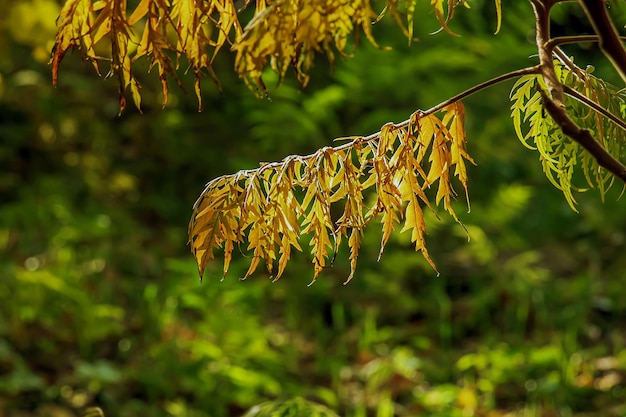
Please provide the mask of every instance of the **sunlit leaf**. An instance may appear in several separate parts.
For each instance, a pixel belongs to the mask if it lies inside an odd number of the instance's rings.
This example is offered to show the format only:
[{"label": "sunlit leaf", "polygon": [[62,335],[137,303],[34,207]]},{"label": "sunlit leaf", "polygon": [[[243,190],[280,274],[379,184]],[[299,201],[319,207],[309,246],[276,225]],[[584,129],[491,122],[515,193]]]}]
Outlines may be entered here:
[{"label": "sunlit leaf", "polygon": [[[141,0],[130,4],[125,0],[66,0],[58,19],[58,31],[51,60],[53,77],[53,84],[57,85],[60,64],[69,50],[78,48],[98,72],[99,62],[106,61],[112,64],[107,76],[117,77],[120,91],[120,110],[124,109],[128,91],[138,109],[141,102],[140,87],[132,70],[140,58],[148,58],[151,68],[157,66],[163,94],[163,106],[168,102],[168,75],[182,87],[177,74],[178,67],[184,59],[184,68],[195,75],[194,90],[202,111],[201,79],[207,74],[220,89],[218,77],[211,64],[220,51],[230,49],[235,55],[234,70],[251,89],[266,95],[266,87],[261,75],[269,67],[282,79],[290,68],[294,68],[297,79],[306,87],[315,58],[323,54],[332,66],[337,55],[348,57],[350,40],[356,42],[361,31],[370,43],[377,46],[372,27],[376,14],[369,0],[340,1],[336,0],[312,0],[305,2],[294,0],[256,1],[253,13],[244,16],[234,0]],[[417,0],[403,1],[401,9],[399,0],[387,0],[379,18],[388,13],[412,42]],[[453,34],[448,25],[458,6],[470,7],[466,0],[431,0],[432,9],[443,30]],[[107,56],[98,55],[95,48],[104,46],[110,48]],[[497,2],[498,26],[500,21],[500,8]],[[239,21],[242,16],[250,19],[246,22]]]},{"label": "sunlit leaf", "polygon": [[[290,259],[292,246],[301,251],[300,242],[303,235],[308,237],[313,266],[313,282],[317,279],[323,270],[331,265],[341,241],[346,241],[350,252],[350,273],[345,282],[354,278],[362,235],[366,226],[376,218],[381,222],[382,230],[380,256],[397,224],[402,224],[402,231],[411,231],[411,241],[434,270],[435,265],[426,248],[426,226],[422,208],[427,207],[434,212],[436,203],[443,200],[444,209],[459,223],[450,201],[455,197],[451,182],[455,175],[467,190],[465,160],[472,162],[465,148],[464,109],[459,102],[444,108],[443,120],[432,114],[415,112],[409,120],[399,124],[387,123],[375,134],[365,137],[356,137],[352,141],[334,148],[326,147],[308,156],[291,156],[280,162],[265,164],[259,168],[221,177],[209,183],[195,204],[189,230],[190,246],[195,256],[201,277],[216,248],[224,249],[224,275],[228,269],[233,249],[244,244],[252,259],[244,278],[253,275],[262,259],[271,275],[274,261],[279,260],[274,281],[282,275]],[[331,203],[343,206],[342,216],[335,220],[331,214]],[[373,194],[375,203],[369,208],[365,205],[364,191]],[[425,190],[437,183],[435,202],[431,201]]]},{"label": "sunlit leaf", "polygon": [[[564,134],[543,108],[540,92],[534,87],[541,81],[538,75],[528,75],[520,78],[515,84],[511,93],[512,107],[512,118],[517,136],[528,148],[537,150],[545,174],[549,181],[562,192],[571,208],[576,211],[573,191],[584,191],[580,187],[573,184],[576,167],[580,167],[589,186],[598,189],[603,197],[610,187],[614,178],[612,174],[600,167],[595,159],[583,148]],[[624,120],[626,115],[626,93],[601,81],[582,69],[573,70],[556,61],[555,68],[559,81],[575,90],[613,116],[616,120]],[[619,159],[624,155],[625,146],[623,126],[618,125],[615,121],[603,114],[592,109],[589,105],[567,95],[565,104],[569,115],[582,128],[588,129],[598,139],[608,152]]]}]

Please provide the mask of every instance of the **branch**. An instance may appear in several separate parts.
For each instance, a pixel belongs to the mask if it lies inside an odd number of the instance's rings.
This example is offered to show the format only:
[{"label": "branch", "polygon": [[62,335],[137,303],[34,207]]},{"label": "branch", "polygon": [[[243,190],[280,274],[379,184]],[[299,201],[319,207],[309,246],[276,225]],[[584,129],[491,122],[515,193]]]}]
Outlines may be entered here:
[{"label": "branch", "polygon": [[[513,71],[488,80],[466,90],[425,111],[419,111],[422,116],[433,114],[443,109],[447,106],[463,99],[479,91],[504,81],[525,75],[534,74],[540,74],[540,65],[529,67]],[[225,178],[233,177],[237,175],[247,175],[257,170],[273,169],[280,166],[283,162],[274,162],[264,164],[259,168],[246,170],[242,170],[237,173],[221,176],[207,183],[204,190],[201,195],[216,181]],[[336,151],[352,148],[356,143],[366,143],[377,139],[380,135],[382,131],[378,131],[367,136],[351,137],[353,140],[337,147],[331,147]],[[286,158],[296,158],[299,160],[307,160],[318,156],[318,151],[312,154],[301,156],[291,156]],[[395,128],[402,128],[406,127],[410,124],[411,118],[394,125]]]},{"label": "branch", "polygon": [[[590,42],[595,43],[600,41],[600,37],[597,35],[579,35],[577,36],[567,36],[555,37],[551,39],[547,42],[548,47],[554,47],[559,45]],[[619,36],[618,38],[622,41],[626,41],[626,36]]]},{"label": "branch", "polygon": [[[461,100],[479,91],[504,81],[521,76],[540,73],[540,67],[538,66],[529,67],[507,73],[481,83],[462,92],[427,110],[421,112],[422,116],[430,115],[439,111],[451,104]],[[359,138],[347,144],[343,145],[335,149],[342,149],[350,147],[356,140],[360,140],[362,142],[367,142],[375,139],[380,135],[380,131],[364,137]],[[394,126],[398,128],[403,128],[409,125],[410,121],[410,118]]]},{"label": "branch", "polygon": [[562,129],[563,133],[574,140],[592,155],[597,160],[598,164],[626,183],[626,167],[617,160],[600,145],[590,133],[588,129],[582,129],[574,122],[569,117],[565,111],[552,100],[542,88],[538,86],[539,92],[541,94],[543,106],[547,112],[558,125]]},{"label": "branch", "polygon": [[572,62],[565,52],[563,52],[561,48],[555,46],[554,50],[554,54],[561,63],[569,68],[573,72],[581,79],[584,79],[585,77],[584,71]]},{"label": "branch", "polygon": [[600,48],[614,67],[624,82],[626,82],[626,52],[611,19],[608,14],[606,8],[605,1],[599,0],[580,0],[580,3],[599,38],[599,44]]},{"label": "branch", "polygon": [[564,86],[564,92],[568,95],[584,104],[588,106],[605,117],[609,119],[626,132],[626,122],[607,110],[576,90],[568,86]]},{"label": "branch", "polygon": [[537,45],[542,77],[547,87],[551,99],[560,107],[564,110],[562,85],[559,81],[556,75],[553,63],[553,50],[548,43],[550,39],[550,9],[553,5],[555,0],[530,0],[535,17],[536,25],[536,36],[535,40]]},{"label": "branch", "polygon": [[[530,0],[532,5],[536,21],[536,41],[540,63],[541,74],[548,89],[548,93],[538,86],[544,108],[562,131],[566,135],[576,142],[591,154],[601,166],[626,183],[626,168],[605,149],[595,139],[588,130],[580,128],[569,116],[563,103],[564,85],[558,81],[553,62],[553,45],[550,49],[550,8],[555,0]],[[594,3],[602,0],[579,0],[583,2]]]},{"label": "branch", "polygon": [[[540,67],[538,64],[537,66],[529,67],[507,73],[491,79],[462,92],[443,102],[427,110],[422,112],[425,115],[431,114],[441,110],[450,104],[461,100],[481,90],[501,82],[524,75],[535,74],[540,74]],[[402,123],[404,124],[408,124],[408,120]]]}]

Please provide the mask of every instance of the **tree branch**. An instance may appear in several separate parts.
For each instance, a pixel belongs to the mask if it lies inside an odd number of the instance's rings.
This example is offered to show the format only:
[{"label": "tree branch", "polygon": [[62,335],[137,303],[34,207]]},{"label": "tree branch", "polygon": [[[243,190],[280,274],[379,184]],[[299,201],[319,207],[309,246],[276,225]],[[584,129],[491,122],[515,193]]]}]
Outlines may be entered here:
[{"label": "tree branch", "polygon": [[568,95],[586,105],[602,115],[613,122],[626,132],[626,122],[604,108],[597,103],[587,97],[576,90],[568,86],[564,86],[564,92]]},{"label": "tree branch", "polygon": [[[563,101],[564,87],[557,78],[553,61],[553,51],[554,45],[550,45],[550,7],[554,4],[554,0],[530,0],[536,18],[536,41],[540,63],[541,74],[548,89],[548,94],[539,86],[539,91],[542,98],[543,107],[559,127],[563,133],[575,141],[592,155],[601,166],[626,183],[626,167],[609,153],[591,134],[588,130],[582,129],[569,117]],[[596,2],[600,0],[579,0],[583,2]]]},{"label": "tree branch", "polygon": [[[440,111],[449,105],[465,98],[479,91],[504,81],[525,75],[540,73],[540,67],[538,66],[529,67],[507,73],[483,82],[460,93],[426,110],[420,112],[423,117]],[[367,142],[377,139],[381,132],[379,131],[364,137],[360,137],[348,143],[335,148],[337,151],[351,147],[356,141]],[[403,128],[409,125],[411,120],[410,118],[399,123],[393,125],[397,128]],[[307,157],[313,157],[313,153]]]},{"label": "tree branch", "polygon": [[580,0],[580,3],[599,38],[599,44],[600,48],[614,67],[624,82],[626,82],[626,52],[613,23],[607,12],[605,1],[601,0]]},{"label": "tree branch", "polygon": [[550,34],[550,9],[554,3],[554,0],[530,0],[535,17],[536,25],[536,42],[540,64],[541,72],[544,81],[547,87],[551,100],[554,100],[557,105],[563,109],[565,108],[563,101],[563,92],[562,85],[559,81],[554,70],[553,59],[553,48],[549,46]]},{"label": "tree branch", "polygon": [[[425,115],[431,114],[441,110],[447,106],[453,103],[461,100],[481,90],[501,82],[524,75],[535,74],[540,74],[540,67],[538,64],[537,66],[529,67],[507,73],[491,79],[462,92],[439,104],[427,110],[422,112]],[[402,123],[408,124],[408,121]]]},{"label": "tree branch", "polygon": [[[600,37],[597,35],[580,35],[578,36],[568,36],[554,37],[548,41],[548,46],[553,47],[566,44],[583,43],[590,42],[595,43],[600,42]],[[626,41],[626,36],[619,36],[619,41]]]},{"label": "tree branch", "polygon": [[[420,111],[422,116],[433,114],[443,109],[447,106],[463,99],[479,91],[504,81],[525,75],[534,74],[540,74],[540,65],[529,67],[513,71],[488,80],[470,88],[424,111]],[[246,170],[242,170],[236,173],[218,177],[207,183],[204,190],[201,195],[213,184],[213,182],[238,175],[247,175],[259,169],[272,169],[280,166],[284,161],[279,162],[273,162],[264,164],[259,168]],[[366,136],[350,137],[352,140],[339,146],[333,147],[334,151],[346,150],[358,143],[366,143],[377,139],[381,135],[381,130]],[[286,158],[296,158],[300,160],[305,160],[313,158],[317,156],[318,152],[301,156],[289,156]],[[410,118],[394,125],[394,128],[399,129],[407,127],[412,119]]]}]

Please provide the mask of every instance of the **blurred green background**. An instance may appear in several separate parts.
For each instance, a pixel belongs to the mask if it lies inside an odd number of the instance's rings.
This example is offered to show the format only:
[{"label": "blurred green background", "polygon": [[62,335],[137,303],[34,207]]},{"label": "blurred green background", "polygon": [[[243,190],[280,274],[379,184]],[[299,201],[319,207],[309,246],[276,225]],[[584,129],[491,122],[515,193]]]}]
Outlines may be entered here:
[{"label": "blurred green background", "polygon": [[[217,176],[329,145],[334,137],[373,133],[388,121],[401,121],[418,108],[428,108],[479,82],[534,63],[532,12],[525,0],[503,2],[503,30],[496,37],[493,1],[472,0],[472,10],[460,9],[451,28],[463,36],[429,35],[438,26],[425,1],[421,3],[415,31],[420,40],[411,46],[388,18],[374,28],[380,44],[394,48],[385,52],[362,42],[352,58],[338,61],[333,69],[321,58],[305,91],[290,77],[278,89],[268,73],[271,101],[257,99],[232,72],[232,56],[224,55],[214,65],[224,87],[221,94],[208,78],[204,83],[204,113],[198,113],[195,97],[172,87],[168,107],[162,110],[158,76],[140,70],[137,74],[143,86],[143,116],[130,106],[119,118],[116,81],[99,79],[78,53],[65,57],[58,88],[52,88],[48,61],[59,5],[55,0],[0,0],[0,251],[0,417],[80,416],[87,407],[100,407],[107,417],[154,416],[218,417],[262,414],[273,408],[286,415],[307,415],[304,411],[288,413],[284,409],[308,409],[312,415],[371,416],[626,416],[626,257],[624,253],[626,213],[618,184],[603,204],[595,191],[577,195],[580,213],[571,212],[561,194],[544,178],[538,158],[515,139],[508,110],[511,81],[466,99],[469,150],[479,166],[470,168],[471,214],[458,210],[472,237],[469,243],[461,226],[429,216],[428,248],[442,275],[438,277],[411,247],[409,234],[395,234],[377,263],[380,234],[373,225],[366,232],[355,279],[342,286],[349,271],[347,248],[311,288],[312,267],[306,252],[297,254],[282,279],[273,285],[262,272],[241,283],[249,260],[237,258],[223,282],[219,255],[200,282],[185,240],[191,208],[205,182]],[[576,3],[565,3],[555,9],[555,34],[590,33]],[[598,75],[618,83],[615,74],[593,47],[566,49],[582,67],[592,62]],[[194,87],[182,64],[181,75],[190,92]],[[614,10],[622,28],[624,10]]]}]

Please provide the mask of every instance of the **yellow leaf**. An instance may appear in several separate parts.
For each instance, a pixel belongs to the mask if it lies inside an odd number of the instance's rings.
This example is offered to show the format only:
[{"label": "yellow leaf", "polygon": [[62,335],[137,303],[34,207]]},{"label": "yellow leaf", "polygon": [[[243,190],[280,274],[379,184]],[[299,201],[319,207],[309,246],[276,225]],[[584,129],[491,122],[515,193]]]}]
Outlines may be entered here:
[{"label": "yellow leaf", "polygon": [[431,0],[431,4],[441,27],[443,29],[450,34],[454,36],[460,36],[448,28],[448,23],[452,16],[458,0],[448,0],[448,10],[446,15],[444,8],[444,0]]},{"label": "yellow leaf", "polygon": [[137,5],[135,9],[131,15],[128,19],[128,25],[132,26],[136,24],[140,20],[145,17],[148,12],[150,4],[151,4],[152,0],[141,0],[141,2]]},{"label": "yellow leaf", "polygon": [[346,280],[345,279],[344,285],[348,283],[354,276],[356,269],[356,267],[361,238],[360,233],[360,229],[352,228],[349,240],[350,256],[350,273]]},{"label": "yellow leaf", "polygon": [[496,12],[497,24],[495,34],[499,33],[501,26],[502,15],[501,10],[501,0],[494,0],[495,2]]}]

